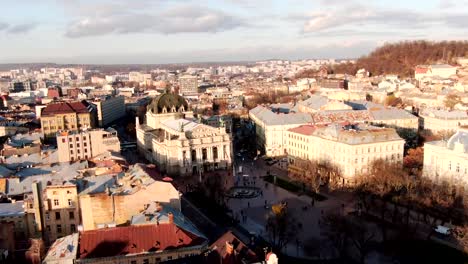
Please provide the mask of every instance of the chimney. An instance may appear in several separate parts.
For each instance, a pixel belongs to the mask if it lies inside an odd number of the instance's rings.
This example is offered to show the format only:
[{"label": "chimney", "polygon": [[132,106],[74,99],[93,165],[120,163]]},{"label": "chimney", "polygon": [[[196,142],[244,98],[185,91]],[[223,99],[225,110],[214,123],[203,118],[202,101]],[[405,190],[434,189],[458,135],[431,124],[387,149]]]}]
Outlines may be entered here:
[{"label": "chimney", "polygon": [[229,255],[233,254],[234,250],[233,244],[227,241],[226,242],[226,254]]},{"label": "chimney", "polygon": [[168,215],[169,223],[172,223],[170,224],[174,223],[174,217],[173,213],[169,212]]}]

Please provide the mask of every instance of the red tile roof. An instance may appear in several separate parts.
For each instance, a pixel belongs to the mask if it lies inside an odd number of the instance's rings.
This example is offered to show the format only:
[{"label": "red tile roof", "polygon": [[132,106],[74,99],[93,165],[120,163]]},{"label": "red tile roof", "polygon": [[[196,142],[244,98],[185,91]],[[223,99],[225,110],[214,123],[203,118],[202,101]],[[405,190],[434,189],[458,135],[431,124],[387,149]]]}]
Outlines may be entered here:
[{"label": "red tile roof", "polygon": [[[241,260],[247,260],[250,264],[258,261],[258,256],[243,243],[230,231],[228,231],[209,247],[214,250],[207,256],[206,263],[211,264],[216,264],[220,263],[227,264],[237,264],[246,263]],[[232,244],[234,252],[229,254],[229,250],[227,247],[227,243]]]},{"label": "red tile roof", "polygon": [[304,135],[312,135],[314,131],[315,131],[317,127],[313,125],[301,125],[301,126],[294,128],[289,129],[288,131],[295,133],[301,134]]},{"label": "red tile roof", "polygon": [[178,227],[172,223],[162,223],[158,225],[147,225],[131,226],[111,228],[85,231],[80,234],[79,248],[78,257],[81,259],[120,256],[130,254],[136,254],[161,250],[171,250],[198,245],[202,245],[206,240]]},{"label": "red tile roof", "polygon": [[42,116],[52,116],[57,114],[74,113],[89,113],[89,109],[88,109],[86,104],[82,102],[64,102],[62,103],[55,103],[47,105],[42,111]]},{"label": "red tile roof", "polygon": [[416,67],[415,69],[415,73],[417,74],[421,74],[425,73],[424,74],[428,72],[429,68],[427,67]]}]

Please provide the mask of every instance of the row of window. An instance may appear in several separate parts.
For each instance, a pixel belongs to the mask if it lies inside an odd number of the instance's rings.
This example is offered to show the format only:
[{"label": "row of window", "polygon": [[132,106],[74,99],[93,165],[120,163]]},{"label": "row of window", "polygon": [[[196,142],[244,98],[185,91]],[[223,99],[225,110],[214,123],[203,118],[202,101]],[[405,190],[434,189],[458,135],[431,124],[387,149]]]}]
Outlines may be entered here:
[{"label": "row of window", "polygon": [[[457,162],[455,168],[455,170],[454,171],[458,173],[462,171],[461,170],[460,163]],[[448,170],[451,171],[452,171],[452,161],[449,161],[448,166]],[[468,167],[465,167],[464,170],[464,174],[467,174],[468,172]]]},{"label": "row of window", "polygon": [[[75,216],[74,212],[70,211],[68,215],[68,219],[71,220],[75,220]],[[55,220],[60,220],[62,219],[61,214],[60,212],[55,212]],[[49,212],[46,212],[45,215],[46,220],[50,220],[50,216]]]},{"label": "row of window", "polygon": [[[61,234],[63,231],[62,226],[61,224],[57,224],[55,227],[55,229],[56,233]],[[72,233],[76,232],[76,226],[75,224],[71,224],[70,226],[70,230]],[[46,230],[49,232],[53,231],[52,230],[50,225],[46,225]]]},{"label": "row of window", "polygon": [[[54,206],[60,206],[60,204],[59,199],[54,199],[53,202]],[[68,199],[67,202],[68,202],[68,206],[73,206],[73,201],[72,199]]]}]

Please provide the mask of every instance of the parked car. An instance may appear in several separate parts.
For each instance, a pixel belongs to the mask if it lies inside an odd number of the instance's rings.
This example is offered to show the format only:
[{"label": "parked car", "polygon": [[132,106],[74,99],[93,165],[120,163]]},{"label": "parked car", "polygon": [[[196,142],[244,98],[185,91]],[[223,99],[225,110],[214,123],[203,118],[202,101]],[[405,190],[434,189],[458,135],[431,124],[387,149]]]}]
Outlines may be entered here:
[{"label": "parked car", "polygon": [[439,225],[438,226],[434,228],[435,229],[433,230],[439,234],[446,235],[450,235],[451,233],[451,228],[445,226]]}]

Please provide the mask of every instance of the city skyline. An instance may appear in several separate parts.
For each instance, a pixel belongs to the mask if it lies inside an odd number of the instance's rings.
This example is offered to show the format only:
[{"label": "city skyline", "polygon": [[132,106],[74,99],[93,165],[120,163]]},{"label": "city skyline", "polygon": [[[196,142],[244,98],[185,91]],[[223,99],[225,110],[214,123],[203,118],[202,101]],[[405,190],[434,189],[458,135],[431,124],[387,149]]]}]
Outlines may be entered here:
[{"label": "city skyline", "polygon": [[283,59],[329,58],[355,58],[366,54],[374,48],[387,42],[421,39],[432,40],[460,40],[467,33],[468,17],[463,1],[375,1],[371,5],[359,0],[347,1],[345,5],[339,1],[254,1],[236,0],[214,1],[119,0],[115,1],[100,0],[94,1],[47,0],[39,1],[26,0],[19,3],[7,0],[3,4],[4,14],[0,21],[1,50],[4,55],[0,59],[0,63],[46,62],[65,63],[97,63],[101,64],[128,63],[144,64],[201,62],[206,61],[250,61],[276,58]]}]

